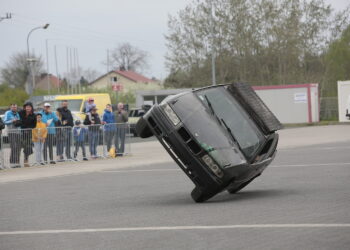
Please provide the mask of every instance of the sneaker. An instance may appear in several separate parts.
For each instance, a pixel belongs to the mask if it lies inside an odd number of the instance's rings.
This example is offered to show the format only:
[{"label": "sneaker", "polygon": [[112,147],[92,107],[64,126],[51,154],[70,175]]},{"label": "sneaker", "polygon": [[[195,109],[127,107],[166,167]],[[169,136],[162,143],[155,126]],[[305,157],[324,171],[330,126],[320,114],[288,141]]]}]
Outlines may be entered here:
[{"label": "sneaker", "polygon": [[83,161],[87,161],[89,160],[85,157],[84,156]]},{"label": "sneaker", "polygon": [[50,161],[50,164],[56,164],[56,162],[54,161]]},{"label": "sneaker", "polygon": [[59,156],[58,160],[56,161],[59,162],[64,162],[64,157],[63,156]]},{"label": "sneaker", "polygon": [[41,162],[40,165],[46,165],[46,163],[45,162]]}]

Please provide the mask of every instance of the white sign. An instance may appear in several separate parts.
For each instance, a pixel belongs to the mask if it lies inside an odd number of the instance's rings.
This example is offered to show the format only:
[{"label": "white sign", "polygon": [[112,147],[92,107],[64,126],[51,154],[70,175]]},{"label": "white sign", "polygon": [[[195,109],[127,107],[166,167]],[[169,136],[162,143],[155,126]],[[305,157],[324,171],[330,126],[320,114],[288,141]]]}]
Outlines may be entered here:
[{"label": "white sign", "polygon": [[307,94],[305,93],[294,93],[294,102],[297,103],[307,103]]}]

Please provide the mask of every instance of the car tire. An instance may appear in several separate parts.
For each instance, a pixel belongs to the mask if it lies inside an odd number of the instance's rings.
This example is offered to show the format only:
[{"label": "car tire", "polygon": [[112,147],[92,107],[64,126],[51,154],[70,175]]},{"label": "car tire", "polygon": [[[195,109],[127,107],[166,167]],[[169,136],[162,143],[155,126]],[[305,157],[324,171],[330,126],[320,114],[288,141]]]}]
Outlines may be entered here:
[{"label": "car tire", "polygon": [[147,123],[143,117],[141,117],[136,124],[135,128],[137,135],[141,137],[142,138],[147,138],[153,136],[153,134]]},{"label": "car tire", "polygon": [[196,186],[192,191],[191,194],[192,199],[197,203],[201,203],[206,201],[215,195],[217,193],[212,193],[206,192],[200,188]]}]

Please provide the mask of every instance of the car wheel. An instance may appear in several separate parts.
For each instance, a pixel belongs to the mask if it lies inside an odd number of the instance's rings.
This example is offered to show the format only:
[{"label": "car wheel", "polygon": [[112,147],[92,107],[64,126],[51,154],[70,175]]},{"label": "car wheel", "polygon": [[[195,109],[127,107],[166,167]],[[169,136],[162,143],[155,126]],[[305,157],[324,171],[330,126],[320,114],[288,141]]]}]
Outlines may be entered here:
[{"label": "car wheel", "polygon": [[192,199],[197,203],[201,203],[204,202],[214,196],[217,193],[206,192],[200,188],[196,186],[192,191],[191,194]]},{"label": "car wheel", "polygon": [[147,138],[153,136],[153,134],[147,123],[143,117],[141,117],[136,124],[135,128],[137,135],[141,137],[142,138]]}]

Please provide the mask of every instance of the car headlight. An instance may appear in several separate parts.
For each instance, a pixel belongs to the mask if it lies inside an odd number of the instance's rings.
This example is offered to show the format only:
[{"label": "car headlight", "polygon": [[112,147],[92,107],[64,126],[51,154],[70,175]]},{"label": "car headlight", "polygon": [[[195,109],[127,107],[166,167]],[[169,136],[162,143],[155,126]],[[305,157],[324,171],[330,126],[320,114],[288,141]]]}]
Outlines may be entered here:
[{"label": "car headlight", "polygon": [[204,162],[210,169],[215,175],[221,178],[224,175],[223,172],[213,160],[209,155],[204,155],[202,158],[202,159]]},{"label": "car headlight", "polygon": [[165,113],[171,121],[175,127],[177,125],[180,123],[180,120],[178,116],[177,115],[170,106],[170,105],[166,103],[162,105],[162,107]]}]

